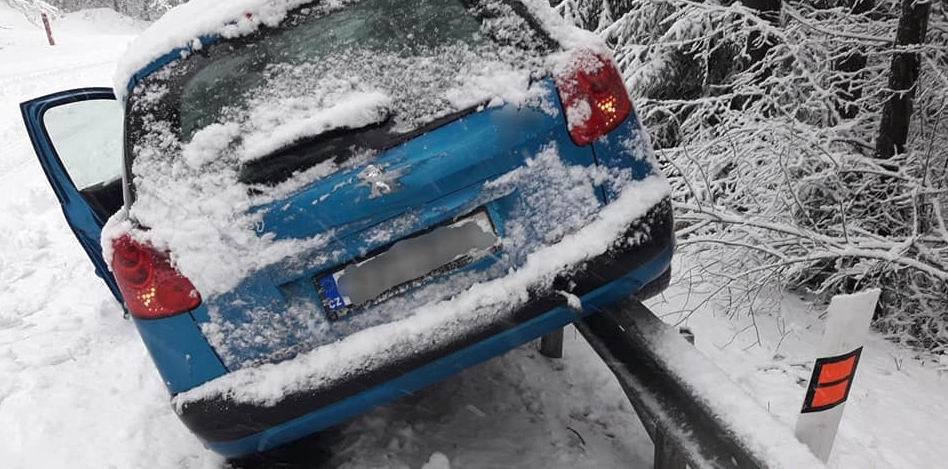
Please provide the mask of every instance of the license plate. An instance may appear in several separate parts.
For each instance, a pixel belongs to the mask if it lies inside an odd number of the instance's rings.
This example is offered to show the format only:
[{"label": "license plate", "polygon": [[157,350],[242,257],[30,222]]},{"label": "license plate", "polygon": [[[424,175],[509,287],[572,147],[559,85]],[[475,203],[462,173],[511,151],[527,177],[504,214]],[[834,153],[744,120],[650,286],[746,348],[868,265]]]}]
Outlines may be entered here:
[{"label": "license plate", "polygon": [[396,295],[433,277],[458,269],[492,252],[499,244],[495,230],[486,212],[480,211],[473,214],[420,235],[399,241],[381,253],[348,265],[331,273],[318,276],[314,279],[325,311],[330,320],[338,320],[367,305],[379,302]]}]

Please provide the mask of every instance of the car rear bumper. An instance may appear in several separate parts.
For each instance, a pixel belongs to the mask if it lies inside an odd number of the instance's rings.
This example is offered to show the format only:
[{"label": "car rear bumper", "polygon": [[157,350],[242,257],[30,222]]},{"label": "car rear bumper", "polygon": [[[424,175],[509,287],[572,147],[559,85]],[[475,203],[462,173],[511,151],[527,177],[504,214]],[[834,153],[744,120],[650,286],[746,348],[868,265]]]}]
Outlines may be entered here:
[{"label": "car rear bumper", "polygon": [[[555,280],[552,291],[535,293],[523,307],[512,313],[512,319],[470,336],[463,336],[423,354],[357,376],[328,388],[290,393],[274,405],[267,406],[237,402],[221,397],[184,403],[177,408],[181,419],[211,449],[227,457],[237,457],[274,448],[340,423],[376,406],[395,400],[578,320],[581,316],[594,313],[600,308],[633,294],[646,297],[655,295],[667,286],[670,275],[670,264],[674,248],[671,202],[666,199],[628,227],[625,238],[640,239],[642,232],[648,233],[646,240],[638,243],[617,242],[614,248]],[[583,311],[578,312],[567,307],[566,298],[555,291],[571,291],[582,299]]]}]

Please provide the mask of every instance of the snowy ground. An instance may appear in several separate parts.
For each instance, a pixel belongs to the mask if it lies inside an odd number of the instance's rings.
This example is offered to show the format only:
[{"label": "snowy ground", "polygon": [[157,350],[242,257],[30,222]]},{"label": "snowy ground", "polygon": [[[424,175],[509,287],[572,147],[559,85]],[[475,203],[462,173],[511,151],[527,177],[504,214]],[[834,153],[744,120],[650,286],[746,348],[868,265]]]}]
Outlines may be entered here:
[{"label": "snowy ground", "polygon": [[[829,466],[840,468],[926,468],[943,467],[948,450],[943,443],[948,426],[948,374],[939,371],[944,365],[917,358],[917,354],[886,341],[875,334],[871,334],[862,354],[854,386],[849,397]],[[760,397],[759,402],[790,427],[794,426],[812,370],[812,363],[819,348],[823,325],[819,316],[825,311],[825,305],[813,305],[792,294],[774,295],[772,299],[779,304],[779,312],[760,314],[752,321],[749,317],[729,318],[716,313],[718,308],[706,305],[690,316],[682,310],[690,310],[705,298],[703,287],[688,288],[688,281],[681,280],[653,304],[653,309],[669,323],[688,325],[696,332],[696,346],[751,394]],[[689,275],[688,266],[679,266],[680,279]],[[760,332],[760,344],[755,330]]]},{"label": "snowy ground", "polygon": [[[110,85],[115,60],[141,25],[104,10],[69,15],[53,24],[59,46],[47,47],[43,31],[0,5],[0,411],[0,467],[136,468],[220,467],[222,460],[203,449],[171,412],[165,391],[132,325],[126,321],[69,231],[32,151],[19,117],[19,101],[67,88]],[[393,405],[372,412],[333,432],[330,465],[352,467],[441,467],[448,461],[452,467],[646,467],[651,461],[651,445],[610,374],[574,330],[566,333],[566,359],[555,361],[540,357],[531,346],[522,348]],[[847,408],[831,466],[843,468],[924,468],[941,466],[948,456],[944,435],[948,430],[948,377],[914,359],[914,354],[873,337],[864,353],[858,379]],[[711,306],[700,309],[685,322],[697,332],[697,345],[778,417],[793,426],[821,329],[817,311],[796,297],[782,299],[781,314],[759,316],[760,346],[749,319],[720,317]],[[703,293],[680,284],[653,305],[671,323],[684,319],[677,311],[699,302]]]}]

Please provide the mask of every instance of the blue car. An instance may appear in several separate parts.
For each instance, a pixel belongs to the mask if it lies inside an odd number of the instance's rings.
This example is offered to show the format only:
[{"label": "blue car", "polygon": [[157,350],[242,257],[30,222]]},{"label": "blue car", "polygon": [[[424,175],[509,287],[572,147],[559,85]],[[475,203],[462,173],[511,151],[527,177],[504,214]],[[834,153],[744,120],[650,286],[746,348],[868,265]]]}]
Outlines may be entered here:
[{"label": "blue car", "polygon": [[169,13],[142,35],[123,60],[115,87],[64,91],[20,105],[32,143],[69,224],[99,275],[134,323],[169,391],[175,412],[209,449],[232,458],[277,448],[340,423],[561,328],[628,296],[651,297],[667,287],[674,244],[670,195],[621,76],[604,45],[560,21],[543,0],[364,0],[352,2],[245,1],[240,11],[208,0],[195,0]]}]

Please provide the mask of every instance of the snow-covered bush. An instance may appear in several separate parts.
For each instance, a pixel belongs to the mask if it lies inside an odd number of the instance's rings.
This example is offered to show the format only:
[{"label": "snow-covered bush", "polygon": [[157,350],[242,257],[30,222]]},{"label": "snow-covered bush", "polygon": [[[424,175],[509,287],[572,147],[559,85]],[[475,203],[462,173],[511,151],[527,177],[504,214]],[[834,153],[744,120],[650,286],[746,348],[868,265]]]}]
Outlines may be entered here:
[{"label": "snow-covered bush", "polygon": [[[694,259],[705,280],[716,282],[730,304],[755,310],[761,287],[805,288],[825,296],[879,285],[884,292],[876,324],[883,330],[910,343],[941,353],[948,351],[948,115],[948,17],[945,4],[933,2],[926,44],[893,46],[899,17],[899,1],[889,0],[867,3],[783,1],[778,11],[762,12],[741,4],[679,0],[563,0],[557,10],[578,24],[598,32],[613,48],[642,117],[653,132],[677,194],[678,237],[683,254]],[[892,95],[887,81],[894,53],[917,52],[921,65],[910,137],[904,153],[888,159],[879,159],[874,148],[884,101]],[[591,23],[590,18],[610,18],[614,21]]]}]

